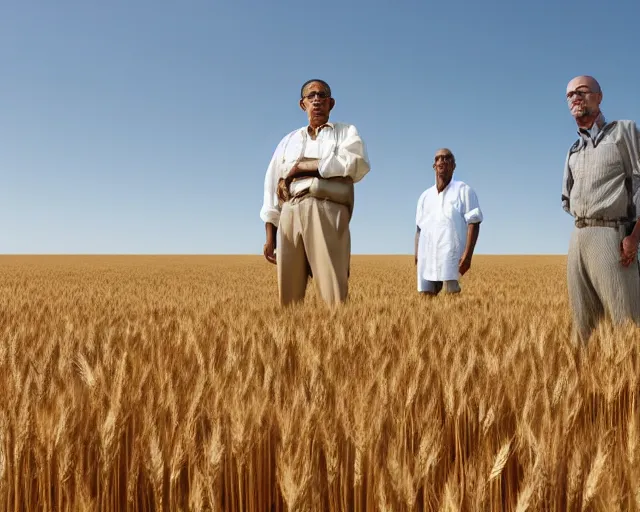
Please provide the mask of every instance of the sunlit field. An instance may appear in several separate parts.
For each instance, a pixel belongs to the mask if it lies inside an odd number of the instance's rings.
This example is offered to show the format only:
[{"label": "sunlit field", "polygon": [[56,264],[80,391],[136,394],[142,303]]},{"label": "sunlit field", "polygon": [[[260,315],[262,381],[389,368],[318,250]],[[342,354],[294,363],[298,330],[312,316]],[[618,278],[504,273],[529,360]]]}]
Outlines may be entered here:
[{"label": "sunlit field", "polygon": [[640,510],[640,422],[638,407],[640,329],[601,326],[586,349],[577,351],[570,342],[571,319],[566,294],[565,257],[475,257],[460,296],[418,297],[416,290],[413,256],[353,257],[349,303],[331,311],[317,298],[312,280],[305,305],[287,309],[278,308],[275,268],[259,257],[4,257],[0,259],[0,510],[57,511],[123,510],[308,511],[447,511]]}]

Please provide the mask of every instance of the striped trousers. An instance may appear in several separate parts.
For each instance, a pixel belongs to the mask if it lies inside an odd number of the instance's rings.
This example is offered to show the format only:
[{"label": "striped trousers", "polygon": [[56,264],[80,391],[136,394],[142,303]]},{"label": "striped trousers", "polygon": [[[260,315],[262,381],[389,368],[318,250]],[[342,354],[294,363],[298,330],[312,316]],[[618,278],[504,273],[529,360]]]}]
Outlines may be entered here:
[{"label": "striped trousers", "polygon": [[574,329],[574,340],[585,344],[598,322],[607,314],[614,324],[620,324],[628,320],[632,320],[640,325],[640,271],[637,261],[625,269],[620,262],[620,246],[625,235],[623,227],[619,229],[608,227],[584,227],[574,229],[570,241],[567,264],[567,281],[570,305],[573,313]]}]

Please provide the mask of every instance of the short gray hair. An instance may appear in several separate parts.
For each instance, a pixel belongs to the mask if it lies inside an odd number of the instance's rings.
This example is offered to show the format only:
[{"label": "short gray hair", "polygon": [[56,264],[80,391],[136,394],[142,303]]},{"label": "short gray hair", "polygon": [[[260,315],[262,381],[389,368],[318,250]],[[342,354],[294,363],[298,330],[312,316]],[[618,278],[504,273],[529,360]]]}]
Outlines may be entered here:
[{"label": "short gray hair", "polygon": [[331,89],[328,83],[323,80],[319,79],[312,79],[308,80],[302,85],[300,93],[301,98],[304,98],[304,91],[307,86],[312,83],[316,82],[321,84],[326,90],[329,96],[331,96]]}]

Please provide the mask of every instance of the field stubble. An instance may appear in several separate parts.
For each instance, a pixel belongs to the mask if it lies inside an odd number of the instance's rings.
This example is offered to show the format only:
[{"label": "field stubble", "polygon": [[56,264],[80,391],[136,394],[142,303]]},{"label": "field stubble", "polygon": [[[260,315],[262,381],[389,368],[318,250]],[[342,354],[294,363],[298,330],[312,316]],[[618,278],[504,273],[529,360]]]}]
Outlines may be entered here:
[{"label": "field stubble", "polygon": [[602,324],[587,349],[577,354],[569,342],[570,322],[563,257],[477,257],[463,282],[462,296],[417,297],[412,257],[353,257],[349,304],[330,312],[317,298],[312,281],[306,303],[298,308],[278,309],[275,269],[258,257],[4,257],[0,258],[0,510],[234,510],[251,511],[576,510],[640,510],[640,427],[638,419],[638,329],[629,326],[616,330]]}]

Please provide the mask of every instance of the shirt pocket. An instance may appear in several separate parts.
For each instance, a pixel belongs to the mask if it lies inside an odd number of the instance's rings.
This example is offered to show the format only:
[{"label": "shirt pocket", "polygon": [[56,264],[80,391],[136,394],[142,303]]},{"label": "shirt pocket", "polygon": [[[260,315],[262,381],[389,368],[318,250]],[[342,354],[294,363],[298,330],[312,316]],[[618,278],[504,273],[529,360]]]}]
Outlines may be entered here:
[{"label": "shirt pocket", "polygon": [[459,206],[457,202],[453,202],[445,201],[442,207],[442,211],[444,216],[449,219],[455,219],[456,217],[461,215]]},{"label": "shirt pocket", "polygon": [[615,142],[607,140],[598,144],[595,162],[591,167],[595,167],[599,174],[605,174],[610,177],[625,175],[625,171],[624,162],[618,146]]}]

